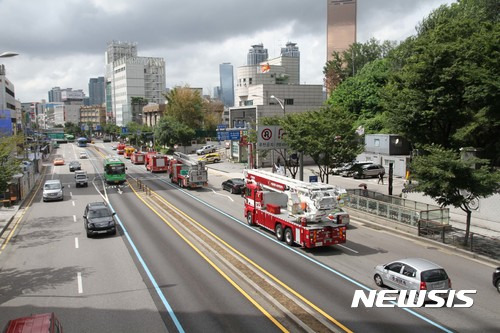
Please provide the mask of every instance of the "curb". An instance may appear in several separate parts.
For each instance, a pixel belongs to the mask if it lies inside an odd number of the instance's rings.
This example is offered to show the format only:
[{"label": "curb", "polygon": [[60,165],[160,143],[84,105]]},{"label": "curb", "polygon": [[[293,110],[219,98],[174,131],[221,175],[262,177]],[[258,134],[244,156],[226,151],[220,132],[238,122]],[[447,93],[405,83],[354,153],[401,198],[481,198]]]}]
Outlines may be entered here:
[{"label": "curb", "polygon": [[481,261],[486,264],[494,265],[496,267],[500,267],[500,261],[473,252],[467,251],[458,247],[437,241],[423,237],[420,237],[416,235],[375,223],[358,217],[353,217],[350,221],[361,225],[368,224],[387,231],[398,234],[398,236],[404,236],[404,237],[419,241],[448,250],[452,250],[463,256]]}]

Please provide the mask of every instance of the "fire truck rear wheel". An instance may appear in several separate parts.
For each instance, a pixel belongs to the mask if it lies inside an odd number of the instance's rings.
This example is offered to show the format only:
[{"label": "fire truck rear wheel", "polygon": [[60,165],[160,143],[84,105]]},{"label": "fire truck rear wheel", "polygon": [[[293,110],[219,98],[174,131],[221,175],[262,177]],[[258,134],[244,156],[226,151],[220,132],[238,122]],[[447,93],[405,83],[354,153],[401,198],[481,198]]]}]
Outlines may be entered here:
[{"label": "fire truck rear wheel", "polygon": [[283,232],[283,228],[281,224],[276,224],[275,228],[275,232],[277,240],[282,241],[283,241],[284,236]]},{"label": "fire truck rear wheel", "polygon": [[286,228],[288,229],[285,229],[284,237],[286,244],[290,246],[293,245],[293,233],[291,229],[290,228]]}]

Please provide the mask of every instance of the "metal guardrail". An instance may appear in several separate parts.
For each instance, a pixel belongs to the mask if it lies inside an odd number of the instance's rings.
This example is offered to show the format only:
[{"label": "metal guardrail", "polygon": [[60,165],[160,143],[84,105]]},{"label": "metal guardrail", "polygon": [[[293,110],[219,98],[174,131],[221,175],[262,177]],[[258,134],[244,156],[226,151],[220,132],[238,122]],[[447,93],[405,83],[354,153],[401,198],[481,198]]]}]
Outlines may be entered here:
[{"label": "metal guardrail", "polygon": [[471,232],[466,246],[464,245],[465,235],[465,230],[452,227],[449,223],[450,220],[449,209],[392,196],[385,195],[377,192],[361,189],[348,189],[344,202],[347,207],[364,212],[399,223],[409,226],[416,227],[418,231],[418,236],[428,238],[472,252],[492,258],[496,260],[500,260],[500,239]]},{"label": "metal guardrail", "polygon": [[359,210],[410,226],[417,227],[420,220],[424,219],[443,226],[448,226],[450,218],[449,215],[449,209],[402,198],[383,194],[378,192],[362,189],[347,189],[347,196],[344,200],[346,205],[351,208]]}]

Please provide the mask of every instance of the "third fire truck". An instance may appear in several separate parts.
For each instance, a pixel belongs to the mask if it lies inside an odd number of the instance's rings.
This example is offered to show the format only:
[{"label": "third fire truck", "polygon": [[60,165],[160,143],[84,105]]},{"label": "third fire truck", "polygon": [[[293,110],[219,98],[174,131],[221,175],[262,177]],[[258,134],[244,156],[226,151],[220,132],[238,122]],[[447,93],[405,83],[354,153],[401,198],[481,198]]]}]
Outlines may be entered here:
[{"label": "third fire truck", "polygon": [[204,161],[197,161],[192,159],[186,154],[175,152],[173,158],[169,162],[169,176],[172,182],[177,184],[181,187],[196,188],[206,186],[208,181],[208,172]]},{"label": "third fire truck", "polygon": [[344,190],[331,185],[319,183],[309,183],[293,179],[266,171],[256,170],[245,170],[245,177],[246,187],[244,192],[245,204],[245,216],[249,225],[258,225],[275,233],[278,240],[283,240],[289,245],[295,243],[303,247],[309,248],[346,243],[346,226],[349,222],[349,216],[341,207]]},{"label": "third fire truck", "polygon": [[169,160],[168,156],[154,153],[156,154],[149,155],[147,159],[146,165],[146,169],[149,171],[154,172],[168,172]]}]

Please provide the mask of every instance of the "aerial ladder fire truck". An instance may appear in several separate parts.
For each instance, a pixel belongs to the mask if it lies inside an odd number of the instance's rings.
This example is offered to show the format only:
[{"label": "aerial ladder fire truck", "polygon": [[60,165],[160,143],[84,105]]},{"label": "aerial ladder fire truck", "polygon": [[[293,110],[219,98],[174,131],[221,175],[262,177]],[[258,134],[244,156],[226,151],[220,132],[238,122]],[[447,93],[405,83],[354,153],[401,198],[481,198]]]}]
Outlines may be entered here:
[{"label": "aerial ladder fire truck", "polygon": [[346,243],[346,227],[349,223],[349,216],[342,208],[345,190],[328,184],[304,182],[266,171],[253,169],[245,171],[245,188],[244,193],[245,205],[244,214],[249,225],[258,225],[275,233],[278,240],[284,241],[289,245],[295,243],[306,248],[311,248]]},{"label": "aerial ladder fire truck", "polygon": [[172,159],[169,160],[169,167],[168,172],[172,183],[177,183],[179,187],[196,188],[206,186],[208,181],[208,172],[204,161],[199,161],[191,159],[188,155],[179,152],[175,152]]}]

